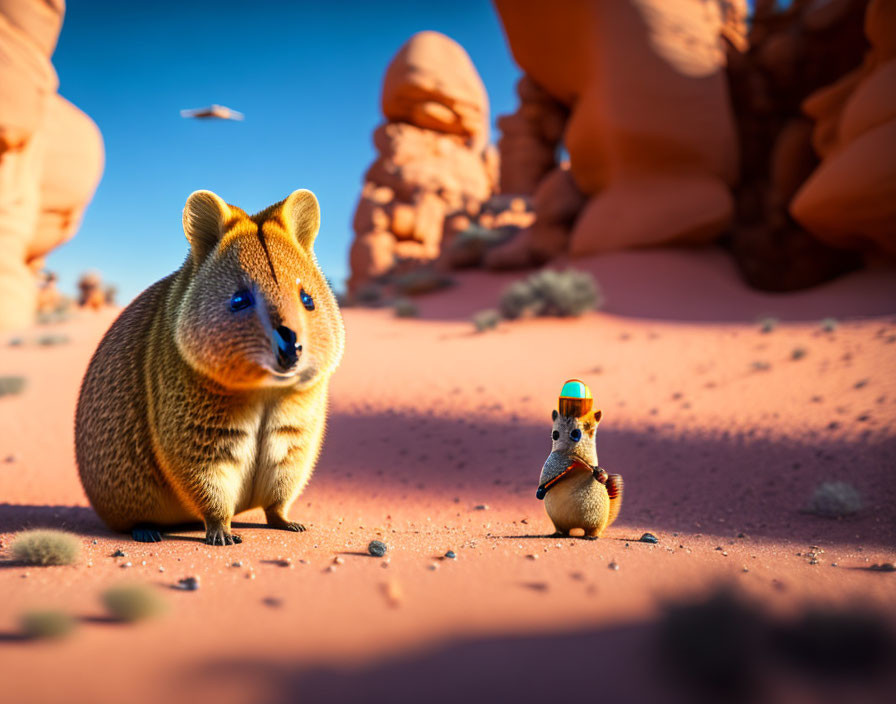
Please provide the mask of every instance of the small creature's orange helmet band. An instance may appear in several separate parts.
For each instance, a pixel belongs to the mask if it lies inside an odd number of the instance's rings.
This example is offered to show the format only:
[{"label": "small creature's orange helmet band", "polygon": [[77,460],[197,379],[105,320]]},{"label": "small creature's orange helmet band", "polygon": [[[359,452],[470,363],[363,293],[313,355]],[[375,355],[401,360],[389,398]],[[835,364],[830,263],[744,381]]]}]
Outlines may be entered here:
[{"label": "small creature's orange helmet band", "polygon": [[593,398],[589,387],[581,381],[577,379],[567,380],[562,387],[558,402],[558,409],[560,414],[567,417],[574,417],[578,418],[587,414],[593,408]]}]

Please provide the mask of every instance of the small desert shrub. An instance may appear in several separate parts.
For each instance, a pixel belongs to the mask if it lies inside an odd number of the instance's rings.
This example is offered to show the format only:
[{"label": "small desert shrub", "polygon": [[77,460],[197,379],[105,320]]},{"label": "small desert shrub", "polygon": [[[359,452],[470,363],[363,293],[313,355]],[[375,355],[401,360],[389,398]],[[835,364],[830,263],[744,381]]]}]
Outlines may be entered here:
[{"label": "small desert shrub", "polygon": [[844,482],[824,482],[816,488],[804,511],[819,516],[829,518],[839,518],[857,513],[862,507],[862,501],[858,492],[851,484]]},{"label": "small desert shrub", "polygon": [[773,316],[761,316],[758,320],[761,333],[771,333],[779,324],[779,319]]},{"label": "small desert shrub", "polygon": [[503,316],[511,320],[526,316],[554,316],[558,317],[577,316],[600,307],[603,303],[603,297],[592,274],[571,269],[561,272],[549,269],[534,273],[525,280],[515,282],[505,289],[501,296],[499,306]]},{"label": "small desert shrub", "polygon": [[400,298],[395,301],[393,307],[396,316],[402,318],[416,318],[419,314],[419,310],[416,304],[412,301],[406,298]]},{"label": "small desert shrub", "polygon": [[487,309],[478,312],[472,316],[471,320],[477,332],[481,333],[497,327],[501,319],[499,311],[495,309]]},{"label": "small desert shrub", "polygon": [[141,585],[131,585],[111,588],[105,591],[101,597],[104,606],[111,616],[117,620],[125,622],[134,622],[151,618],[160,614],[165,610],[166,605],[162,598],[149,587]]},{"label": "small desert shrub", "polygon": [[70,615],[64,612],[56,610],[36,610],[23,613],[20,619],[22,633],[29,638],[38,639],[59,638],[70,634],[76,627],[75,619]]},{"label": "small desert shrub", "polygon": [[14,539],[11,545],[11,551],[14,558],[27,564],[44,566],[53,565],[65,565],[74,563],[78,559],[80,552],[80,544],[75,536],[61,531],[40,529],[21,532]]},{"label": "small desert shrub", "polygon": [[0,376],[0,397],[7,395],[17,395],[23,392],[26,385],[26,378],[19,376]]},{"label": "small desert shrub", "polygon": [[835,332],[838,326],[838,322],[835,318],[831,317],[827,317],[821,320],[820,325],[821,329],[825,332]]},{"label": "small desert shrub", "polygon": [[70,304],[65,304],[52,311],[43,311],[38,313],[36,317],[36,323],[39,325],[51,325],[66,322],[74,317],[73,316]]},{"label": "small desert shrub", "polygon": [[420,268],[397,276],[392,281],[396,291],[400,294],[406,296],[422,295],[443,289],[454,285],[455,281],[449,276],[430,268]]},{"label": "small desert shrub", "polygon": [[55,346],[69,343],[70,340],[68,336],[61,334],[46,334],[37,338],[36,343],[41,346]]},{"label": "small desert shrub", "polygon": [[356,292],[352,298],[353,302],[361,306],[373,306],[382,303],[383,294],[382,287],[375,283],[368,283]]}]

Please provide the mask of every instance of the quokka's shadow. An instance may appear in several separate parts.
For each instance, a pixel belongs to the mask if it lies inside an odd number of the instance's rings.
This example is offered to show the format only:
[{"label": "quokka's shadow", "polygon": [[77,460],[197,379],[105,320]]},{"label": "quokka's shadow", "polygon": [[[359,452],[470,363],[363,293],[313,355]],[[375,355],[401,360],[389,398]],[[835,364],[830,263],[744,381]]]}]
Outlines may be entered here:
[{"label": "quokka's shadow", "polygon": [[36,505],[0,503],[0,533],[12,533],[24,530],[40,528],[50,528],[62,530],[85,536],[108,537],[117,535],[105,526],[100,518],[91,508],[80,506]]},{"label": "quokka's shadow", "polygon": [[[88,537],[119,538],[123,540],[131,540],[129,533],[118,533],[109,529],[91,508],[80,506],[40,505],[0,503],[0,533],[15,533],[24,530],[46,528],[61,530]],[[162,532],[163,540],[178,540],[204,543],[204,527],[201,521],[170,526],[166,526]],[[244,529],[266,529],[268,524],[256,522],[234,522],[232,526],[235,532]],[[0,561],[0,568],[23,566],[15,560]],[[190,533],[199,533],[199,535],[187,535]]]}]

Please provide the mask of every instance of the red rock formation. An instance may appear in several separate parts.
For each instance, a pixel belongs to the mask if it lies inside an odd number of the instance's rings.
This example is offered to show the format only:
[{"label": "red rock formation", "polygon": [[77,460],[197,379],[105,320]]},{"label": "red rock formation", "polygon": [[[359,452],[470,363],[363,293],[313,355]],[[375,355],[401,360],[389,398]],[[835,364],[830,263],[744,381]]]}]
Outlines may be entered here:
[{"label": "red rock formation", "polygon": [[[717,237],[729,224],[733,210],[730,189],[737,171],[737,151],[724,71],[725,58],[721,36],[738,36],[746,10],[743,1],[698,2],[694,0],[575,0],[557,5],[536,0],[496,0],[513,55],[528,76],[519,85],[521,105],[516,114],[498,121],[502,129],[502,189],[538,194],[543,180],[548,178],[542,198],[536,198],[536,226],[488,255],[487,264],[498,267],[530,265],[565,250],[576,256],[652,244],[708,242]],[[569,176],[554,171],[554,156],[561,136],[570,157]],[[545,205],[559,188],[568,207],[554,214]],[[577,215],[568,211],[580,199],[579,192],[587,198]]]},{"label": "red rock formation", "polygon": [[107,305],[106,297],[101,278],[99,274],[95,272],[85,272],[80,278],[78,282],[79,295],[78,300],[78,305],[82,308],[88,308],[94,310],[99,310]]},{"label": "red rock formation", "polygon": [[813,145],[823,161],[799,189],[790,205],[791,215],[813,234],[834,246],[864,248],[873,247],[896,256],[896,4],[890,0],[872,0],[866,11],[864,29],[871,46],[861,67],[845,76],[835,83],[812,94],[803,102],[803,110],[814,120]]},{"label": "red rock formation", "polygon": [[488,100],[480,78],[465,51],[456,42],[436,32],[422,32],[409,39],[391,62],[384,78],[382,106],[387,122],[376,129],[373,140],[379,156],[368,170],[353,222],[355,237],[350,254],[351,276],[348,283],[350,293],[356,293],[365,283],[402,268],[403,262],[417,265],[435,260],[440,254],[446,216],[460,213],[474,217],[495,189],[497,173],[496,154],[488,145]]},{"label": "red rock formation", "polygon": [[103,150],[100,132],[89,118],[57,94],[57,78],[49,59],[56,44],[64,10],[63,0],[40,2],[17,2],[13,0],[0,0],[0,297],[5,302],[0,314],[0,330],[24,326],[33,320],[37,305],[38,281],[34,274],[42,268],[44,255],[73,235],[102,172]]},{"label": "red rock formation", "polygon": [[499,117],[497,124],[502,133],[499,141],[500,167],[500,184],[502,192],[518,194],[532,195],[543,177],[557,165],[557,156],[568,116],[568,109],[539,87],[528,76],[524,76],[516,83],[520,106],[514,114]]},{"label": "red rock formation", "polygon": [[737,205],[736,220],[730,238],[733,254],[746,280],[756,287],[772,290],[790,290],[811,286],[860,265],[861,259],[854,253],[829,247],[792,218],[789,211],[791,200],[818,164],[817,150],[824,154],[836,129],[836,120],[822,119],[814,127],[801,108],[805,98],[820,88],[837,82],[828,95],[842,105],[841,87],[855,84],[855,72],[866,46],[861,27],[866,0],[796,0],[784,8],[770,0],[756,3],[749,36],[749,52],[730,54],[729,71],[733,101],[743,153],[740,181],[736,191]]}]

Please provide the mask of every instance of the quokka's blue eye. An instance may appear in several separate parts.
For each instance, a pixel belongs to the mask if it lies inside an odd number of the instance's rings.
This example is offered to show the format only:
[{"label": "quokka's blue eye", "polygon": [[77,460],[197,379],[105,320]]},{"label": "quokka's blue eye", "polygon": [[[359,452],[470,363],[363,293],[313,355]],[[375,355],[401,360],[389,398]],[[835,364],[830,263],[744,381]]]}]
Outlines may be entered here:
[{"label": "quokka's blue eye", "polygon": [[315,308],[314,300],[303,288],[300,293],[300,299],[304,307],[309,311],[313,311]]},{"label": "quokka's blue eye", "polygon": [[582,434],[581,430],[578,428],[574,428],[570,433],[570,439],[574,442],[578,442],[581,440]]},{"label": "quokka's blue eye", "polygon": [[255,302],[253,294],[247,289],[242,289],[233,294],[230,303],[230,308],[231,312],[236,312],[251,307]]}]

